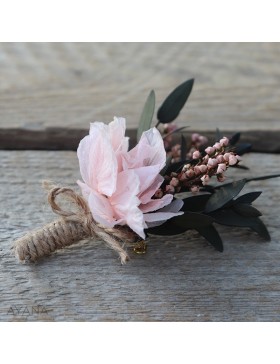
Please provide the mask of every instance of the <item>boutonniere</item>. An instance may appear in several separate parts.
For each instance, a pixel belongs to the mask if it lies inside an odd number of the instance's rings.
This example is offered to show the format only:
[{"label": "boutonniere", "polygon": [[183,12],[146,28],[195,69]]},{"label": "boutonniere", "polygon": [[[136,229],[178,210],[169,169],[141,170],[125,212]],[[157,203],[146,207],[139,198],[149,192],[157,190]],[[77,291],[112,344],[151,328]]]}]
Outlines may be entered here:
[{"label": "boutonniere", "polygon": [[213,223],[231,226],[249,227],[266,240],[270,239],[268,231],[260,218],[261,213],[251,204],[262,192],[251,192],[238,196],[245,184],[253,180],[279,177],[279,174],[244,179],[224,184],[228,168],[242,168],[241,156],[250,150],[250,144],[238,145],[240,132],[230,137],[222,135],[217,129],[217,141],[210,146],[206,137],[198,134],[192,134],[189,144],[182,133],[179,143],[177,135],[185,128],[178,128],[174,122],[187,100],[192,90],[194,80],[188,80],[171,92],[157,112],[157,124],[152,127],[155,104],[155,94],[152,90],[146,101],[140,120],[136,145],[131,147],[126,132],[126,120],[122,117],[116,117],[108,124],[101,122],[94,122],[90,124],[89,134],[80,141],[77,151],[80,169],[81,179],[77,181],[81,194],[68,187],[55,186],[45,181],[44,186],[48,191],[48,201],[52,209],[58,216],[57,220],[39,229],[29,232],[14,243],[14,252],[20,261],[35,261],[39,258],[84,239],[100,239],[119,254],[122,264],[129,259],[128,251],[130,247],[137,253],[144,253],[146,249],[146,241],[149,235],[172,235],[181,234],[188,230],[195,230],[219,251],[223,251],[223,243]]}]

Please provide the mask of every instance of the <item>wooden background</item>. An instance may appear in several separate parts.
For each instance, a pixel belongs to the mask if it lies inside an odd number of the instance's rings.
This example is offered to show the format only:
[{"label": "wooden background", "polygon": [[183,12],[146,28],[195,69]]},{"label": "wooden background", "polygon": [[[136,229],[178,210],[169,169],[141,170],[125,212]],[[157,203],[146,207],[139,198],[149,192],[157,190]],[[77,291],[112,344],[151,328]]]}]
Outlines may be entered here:
[{"label": "wooden background", "polygon": [[42,179],[51,179],[64,185],[74,186],[79,174],[76,153],[71,151],[86,132],[90,121],[110,121],[114,115],[126,117],[130,135],[134,134],[144,102],[151,88],[155,89],[158,107],[172,89],[188,78],[195,77],[195,86],[187,105],[178,120],[178,125],[189,125],[191,129],[207,134],[218,127],[226,133],[236,130],[243,131],[243,140],[253,140],[256,150],[267,154],[253,153],[244,157],[244,164],[250,167],[250,171],[238,171],[228,177],[237,179],[246,176],[279,173],[280,155],[267,152],[280,152],[279,128],[280,112],[280,44],[172,43],[117,43],[113,44],[45,43],[1,43],[0,48],[0,150],[1,169],[0,182],[0,251],[1,257],[0,280],[0,320],[5,321],[268,321],[278,321],[280,312],[279,257],[279,179],[250,183],[250,190],[264,190],[255,204],[264,214],[263,219],[268,226],[273,240],[267,244],[249,230],[218,227],[224,241],[225,253],[217,253],[200,237],[194,234],[167,239],[155,237],[149,241],[147,254],[140,256],[131,253],[132,260],[125,266],[121,266],[115,254],[99,242],[85,241],[59,252],[37,264],[25,265],[18,264],[10,251],[12,241],[27,231],[52,220],[55,216],[51,213],[40,185]]}]

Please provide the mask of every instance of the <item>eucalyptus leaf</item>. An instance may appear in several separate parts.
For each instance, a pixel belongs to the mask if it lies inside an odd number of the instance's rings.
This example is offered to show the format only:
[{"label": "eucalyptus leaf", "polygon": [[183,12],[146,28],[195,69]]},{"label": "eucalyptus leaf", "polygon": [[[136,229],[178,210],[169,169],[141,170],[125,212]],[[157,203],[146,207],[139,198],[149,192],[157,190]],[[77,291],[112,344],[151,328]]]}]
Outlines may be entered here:
[{"label": "eucalyptus leaf", "polygon": [[169,155],[166,158],[166,163],[165,165],[160,172],[160,175],[164,176],[166,173],[171,163],[172,157],[173,156]]},{"label": "eucalyptus leaf", "polygon": [[280,174],[276,174],[272,175],[262,176],[258,177],[246,178],[246,182],[254,181],[263,180],[274,178],[280,177]]},{"label": "eucalyptus leaf", "polygon": [[216,188],[214,193],[212,194],[207,203],[204,212],[207,213],[211,212],[223,207],[225,205],[230,201],[237,195],[238,195],[246,183],[246,179],[243,179],[238,181],[223,185],[218,188]]},{"label": "eucalyptus leaf", "polygon": [[214,218],[217,223],[228,226],[245,227],[251,228],[252,230],[256,232],[262,237],[267,240],[270,240],[270,236],[268,231],[266,227],[261,220],[257,217],[245,217],[238,214],[234,211],[229,209],[227,210],[222,210],[216,211],[210,214],[210,216]]},{"label": "eucalyptus leaf", "polygon": [[223,244],[220,236],[216,229],[212,224],[211,226],[196,228],[196,229],[200,235],[201,235],[216,249],[221,252],[223,252]]},{"label": "eucalyptus leaf", "polygon": [[173,130],[167,134],[163,136],[163,140],[164,139],[168,137],[173,134],[178,133],[178,132],[183,130],[189,127],[190,126],[183,126],[185,127],[180,127]]},{"label": "eucalyptus leaf", "polygon": [[191,92],[194,82],[194,78],[186,81],[173,90],[167,97],[159,109],[157,113],[157,118],[160,123],[167,123],[171,122],[178,116],[180,112],[187,100]]},{"label": "eucalyptus leaf", "polygon": [[173,163],[170,164],[166,172],[166,174],[170,174],[171,172],[175,172],[179,173],[182,168],[185,164],[187,164],[191,162],[190,160],[184,160],[186,161],[181,161]]},{"label": "eucalyptus leaf", "polygon": [[154,90],[152,90],[149,95],[146,101],[141,115],[137,132],[137,141],[139,141],[141,137],[142,133],[149,129],[150,129],[154,112],[155,106],[155,94]]},{"label": "eucalyptus leaf", "polygon": [[216,133],[215,138],[216,142],[220,142],[218,141],[222,139],[222,137],[221,133],[219,129],[219,128],[216,128]]},{"label": "eucalyptus leaf", "polygon": [[238,164],[230,166],[232,168],[241,169],[245,170],[249,170],[249,168],[243,165]]},{"label": "eucalyptus leaf", "polygon": [[232,208],[236,212],[240,215],[248,217],[257,217],[262,215],[261,212],[254,207],[245,203],[236,203],[238,204],[234,204]]},{"label": "eucalyptus leaf", "polygon": [[258,218],[255,218],[254,222],[250,226],[252,230],[253,230],[259,235],[263,238],[268,241],[272,240],[271,239],[270,235],[266,227],[262,221]]},{"label": "eucalyptus leaf", "polygon": [[230,209],[223,209],[210,213],[210,216],[214,218],[215,222],[216,222],[223,225],[230,226],[245,227],[249,227],[253,218],[241,216],[234,211]]},{"label": "eucalyptus leaf", "polygon": [[210,226],[214,221],[214,219],[210,216],[204,214],[189,212],[185,212],[183,215],[177,216],[171,219],[173,224],[179,227],[182,227],[186,229],[197,229],[197,228]]},{"label": "eucalyptus leaf", "polygon": [[196,195],[188,197],[184,199],[183,200],[184,204],[182,208],[181,207],[181,211],[198,212],[202,212],[205,208],[205,206],[211,195],[209,194],[199,194],[201,195]]},{"label": "eucalyptus leaf", "polygon": [[181,161],[184,161],[186,157],[187,151],[187,145],[185,137],[182,134],[181,136]]},{"label": "eucalyptus leaf", "polygon": [[241,155],[245,155],[243,154],[250,152],[252,148],[252,145],[248,143],[241,143],[243,144],[238,144],[235,148],[235,153],[241,156]]},{"label": "eucalyptus leaf", "polygon": [[239,140],[241,136],[241,134],[242,133],[238,132],[234,134],[229,140],[230,145],[234,146]]},{"label": "eucalyptus leaf", "polygon": [[235,202],[242,203],[250,204],[258,198],[262,192],[260,191],[255,191],[257,192],[253,192],[247,193],[239,197],[235,200]]},{"label": "eucalyptus leaf", "polygon": [[176,235],[184,233],[188,229],[184,227],[179,227],[171,222],[170,219],[163,224],[159,226],[154,227],[144,230],[149,234],[164,236],[169,236]]}]

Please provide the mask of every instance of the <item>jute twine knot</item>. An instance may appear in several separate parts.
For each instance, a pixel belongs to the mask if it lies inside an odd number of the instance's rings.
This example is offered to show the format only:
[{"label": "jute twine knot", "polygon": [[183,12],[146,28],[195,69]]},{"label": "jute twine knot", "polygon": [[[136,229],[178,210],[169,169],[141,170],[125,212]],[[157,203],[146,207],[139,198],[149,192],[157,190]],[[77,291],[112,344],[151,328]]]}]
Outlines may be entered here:
[{"label": "jute twine knot", "polygon": [[[125,249],[125,245],[135,243],[140,240],[138,236],[126,226],[119,226],[115,228],[107,228],[97,223],[93,218],[88,205],[85,199],[70,188],[54,186],[49,181],[43,181],[43,187],[48,190],[48,202],[55,213],[60,216],[58,219],[40,228],[27,233],[25,236],[15,241],[13,247],[14,253],[20,262],[34,261],[55,251],[71,245],[85,239],[94,239],[99,238],[104,241],[107,245],[119,254],[122,265],[130,258]],[[69,209],[63,209],[57,201],[58,196],[62,197],[64,201],[68,201],[74,206],[76,211],[72,211]]]}]

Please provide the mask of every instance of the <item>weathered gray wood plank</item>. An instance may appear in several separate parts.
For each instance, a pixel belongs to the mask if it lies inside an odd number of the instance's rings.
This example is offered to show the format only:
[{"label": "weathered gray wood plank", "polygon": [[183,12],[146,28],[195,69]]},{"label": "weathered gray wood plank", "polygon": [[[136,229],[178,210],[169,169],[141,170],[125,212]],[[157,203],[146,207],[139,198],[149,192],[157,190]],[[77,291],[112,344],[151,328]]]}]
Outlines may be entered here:
[{"label": "weathered gray wood plank", "polygon": [[[121,266],[115,254],[99,242],[83,242],[59,252],[37,264],[25,265],[18,264],[10,253],[10,248],[12,241],[30,229],[38,227],[54,218],[45,201],[45,196],[40,186],[40,179],[51,179],[58,183],[73,186],[79,176],[77,160],[75,152],[61,152],[1,151],[0,201],[1,205],[0,248],[0,321],[9,321],[184,321],[279,321],[280,315],[280,266],[279,221],[280,179],[255,182],[250,184],[250,190],[264,190],[263,194],[255,204],[264,214],[263,220],[268,224],[272,239],[270,243],[264,242],[253,233],[246,230],[219,228],[223,238],[225,247],[224,253],[217,253],[201,238],[196,235],[191,237],[183,236],[165,239],[158,237],[151,238],[147,254],[142,256],[134,255],[132,260],[125,266]],[[259,175],[279,172],[280,155],[268,155],[253,154],[246,156],[244,163]],[[237,178],[250,175],[250,171],[233,171]]]},{"label": "weathered gray wood plank", "polygon": [[280,54],[280,43],[274,43],[1,43],[0,48],[0,128],[9,128],[44,129],[48,127],[87,128],[89,122],[97,120],[110,121],[114,115],[127,117],[129,129],[135,129],[144,103],[149,91],[154,88],[156,92],[158,107],[169,92],[180,83],[189,78],[195,77],[196,81],[194,89],[187,106],[181,114],[178,120],[179,125],[190,125],[191,129],[200,130],[212,130],[218,127],[224,130],[279,130],[280,108],[280,70],[279,66]]},{"label": "weathered gray wood plank", "polygon": [[[9,150],[69,150],[76,151],[79,143],[82,138],[89,133],[88,129],[47,128],[42,130],[10,129],[4,128],[6,129],[0,129],[0,149]],[[243,131],[241,134],[240,143],[250,143],[252,147],[251,152],[280,153],[280,132],[273,130],[251,130],[249,131]],[[130,140],[130,146],[133,147],[136,143],[136,139],[137,129],[130,129],[126,131],[126,136],[129,136]],[[208,145],[212,145],[216,140],[216,131],[210,130],[212,131],[202,131],[203,135],[207,136],[208,140]],[[182,133],[185,137],[188,144],[191,142],[191,134],[197,132],[197,130],[186,129],[186,131],[182,131]],[[176,144],[181,142],[181,133],[175,133],[173,137],[173,143]],[[235,130],[223,132],[224,136],[230,137],[235,134],[239,129]]]}]

